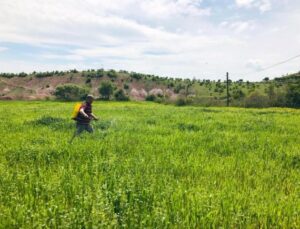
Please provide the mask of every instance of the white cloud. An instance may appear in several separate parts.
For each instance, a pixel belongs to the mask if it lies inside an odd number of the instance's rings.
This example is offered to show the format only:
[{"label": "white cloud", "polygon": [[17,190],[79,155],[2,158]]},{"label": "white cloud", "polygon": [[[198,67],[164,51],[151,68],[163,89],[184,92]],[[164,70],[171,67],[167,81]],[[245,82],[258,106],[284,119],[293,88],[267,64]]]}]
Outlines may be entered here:
[{"label": "white cloud", "polygon": [[9,48],[3,47],[1,47],[0,45],[0,52],[7,50]]},{"label": "white cloud", "polygon": [[[18,62],[18,54],[15,61],[8,60],[13,55],[5,56],[11,49],[1,53],[1,71],[22,71],[45,70],[77,68],[95,68],[99,67],[121,69],[151,73],[155,74],[217,79],[222,77],[226,71],[230,71],[233,78],[241,78],[242,73],[249,72],[249,68],[254,70],[297,54],[295,48],[300,42],[298,29],[300,25],[299,3],[286,4],[287,9],[282,8],[279,12],[270,11],[269,18],[250,16],[241,15],[241,8],[251,8],[263,12],[275,7],[275,1],[261,0],[235,0],[236,5],[233,17],[222,15],[212,7],[204,6],[204,2],[191,0],[113,0],[109,1],[99,0],[50,0],[46,1],[38,0],[21,1],[17,0],[1,0],[0,5],[1,10],[0,19],[0,46],[17,43],[42,48],[38,54],[31,53],[32,59],[24,59]],[[293,62],[269,71],[265,74],[281,74],[290,71],[298,71],[298,66]],[[260,78],[262,74],[254,74],[246,77],[253,79]],[[42,49],[47,46],[47,50]]]},{"label": "white cloud", "polygon": [[252,8],[256,8],[260,10],[261,12],[265,12],[271,10],[272,7],[271,0],[235,0],[236,3],[238,7]]},{"label": "white cloud", "polygon": [[241,6],[250,7],[252,5],[255,0],[236,0],[236,3],[237,5],[243,7]]},{"label": "white cloud", "polygon": [[258,59],[250,59],[252,60],[248,60],[245,66],[250,69],[252,70],[259,71],[263,69],[262,65],[262,61]]},{"label": "white cloud", "polygon": [[200,16],[204,15],[207,16],[211,15],[210,8],[204,8],[206,9],[199,8],[199,1],[187,0],[180,0],[176,1],[172,0],[145,0],[147,1],[142,1],[141,5],[141,9],[145,12],[151,16],[157,17],[160,18],[175,16],[179,14],[183,15],[194,16]]},{"label": "white cloud", "polygon": [[66,55],[61,55],[50,53],[49,54],[45,53],[47,54],[42,54],[41,56],[42,58],[51,59],[60,59],[65,60],[78,61],[82,61],[84,58],[82,56],[78,55],[71,55],[73,54]]},{"label": "white cloud", "polygon": [[256,26],[255,22],[251,21],[235,21],[230,23],[226,22],[222,22],[220,25],[221,27],[225,27],[230,29],[238,33],[242,33],[242,32],[254,30],[256,27]]}]

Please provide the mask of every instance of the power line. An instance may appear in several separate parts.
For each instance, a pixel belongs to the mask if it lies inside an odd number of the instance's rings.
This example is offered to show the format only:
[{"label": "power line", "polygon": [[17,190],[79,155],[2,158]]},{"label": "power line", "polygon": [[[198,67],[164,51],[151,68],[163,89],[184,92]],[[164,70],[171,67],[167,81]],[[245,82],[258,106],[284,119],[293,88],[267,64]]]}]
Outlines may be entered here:
[{"label": "power line", "polygon": [[294,56],[287,59],[283,61],[281,61],[272,65],[269,66],[256,71],[245,73],[247,74],[239,74],[242,75],[248,75],[256,73],[263,72],[270,69],[275,67],[289,62],[295,59],[300,57],[300,53],[299,55]]}]

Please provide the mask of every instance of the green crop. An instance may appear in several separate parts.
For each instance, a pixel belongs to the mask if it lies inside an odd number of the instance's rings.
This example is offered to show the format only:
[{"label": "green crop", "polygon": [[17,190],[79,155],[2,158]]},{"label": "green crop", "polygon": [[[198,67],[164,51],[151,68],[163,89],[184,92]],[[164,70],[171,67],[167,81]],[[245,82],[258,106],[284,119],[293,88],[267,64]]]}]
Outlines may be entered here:
[{"label": "green crop", "polygon": [[113,103],[95,102],[94,113],[100,117],[100,121],[93,123],[96,132],[91,135],[87,133],[75,139],[72,144],[68,143],[75,130],[74,122],[70,118],[75,103],[43,102],[0,102],[0,228],[120,228],[268,228],[272,227],[297,228],[300,224],[300,111],[291,109],[250,109],[228,108],[178,107],[147,103]]}]

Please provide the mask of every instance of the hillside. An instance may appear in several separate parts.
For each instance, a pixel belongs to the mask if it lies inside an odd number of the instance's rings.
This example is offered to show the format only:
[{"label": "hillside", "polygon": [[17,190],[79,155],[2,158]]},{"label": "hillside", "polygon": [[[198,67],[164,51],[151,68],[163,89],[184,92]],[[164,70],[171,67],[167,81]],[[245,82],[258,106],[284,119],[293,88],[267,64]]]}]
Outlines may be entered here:
[{"label": "hillside", "polygon": [[[213,81],[209,80],[170,78],[124,71],[105,70],[101,69],[95,70],[94,69],[80,72],[76,70],[65,71],[41,72],[34,72],[30,74],[23,73],[15,74],[4,73],[0,74],[0,100],[34,100],[55,99],[54,93],[57,85],[74,84],[83,87],[88,88],[89,92],[99,97],[98,89],[102,82],[107,81],[111,82],[116,89],[121,89],[129,96],[131,100],[144,100],[150,95],[154,95],[160,101],[175,101],[181,98],[197,104],[218,106],[222,106],[226,104],[226,84],[223,80]],[[287,90],[287,85],[296,83],[299,84],[300,80],[300,73],[297,73],[272,80],[266,78],[260,82],[252,82],[240,80],[233,82],[231,80],[229,86],[230,100],[231,105],[242,106],[245,104],[246,98],[254,93],[263,96],[259,99],[274,98],[275,94],[282,97]],[[285,106],[275,102],[272,106]],[[267,102],[261,102],[263,105]]]},{"label": "hillside", "polygon": [[89,88],[90,92],[96,96],[99,96],[98,89],[102,81],[111,81],[117,89],[122,89],[134,100],[144,100],[148,94],[152,94],[156,95],[161,94],[169,96],[171,98],[176,98],[178,93],[174,93],[174,88],[168,84],[169,81],[165,78],[160,78],[156,76],[146,75],[135,73],[129,73],[125,71],[117,72],[113,71],[93,70],[78,72],[75,70],[64,72],[53,72],[25,74],[20,74],[16,75],[10,74],[0,74],[0,99],[5,100],[10,100],[19,99],[28,100],[45,99],[54,98],[53,94],[57,85],[70,84],[75,84],[80,86]]}]

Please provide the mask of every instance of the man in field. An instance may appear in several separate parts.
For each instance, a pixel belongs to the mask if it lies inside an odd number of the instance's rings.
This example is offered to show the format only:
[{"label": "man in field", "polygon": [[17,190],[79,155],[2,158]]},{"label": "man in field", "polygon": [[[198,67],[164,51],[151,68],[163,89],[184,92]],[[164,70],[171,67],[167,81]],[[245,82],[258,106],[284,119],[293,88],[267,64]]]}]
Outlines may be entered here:
[{"label": "man in field", "polygon": [[93,128],[90,123],[93,120],[98,120],[98,119],[92,112],[92,104],[94,100],[94,98],[91,94],[86,97],[86,101],[82,103],[79,109],[78,115],[77,116],[74,120],[76,121],[76,130],[70,142],[72,142],[75,137],[79,135],[84,131],[86,131],[90,133],[93,133]]}]

